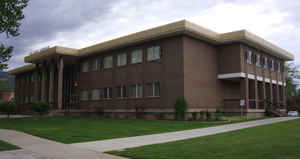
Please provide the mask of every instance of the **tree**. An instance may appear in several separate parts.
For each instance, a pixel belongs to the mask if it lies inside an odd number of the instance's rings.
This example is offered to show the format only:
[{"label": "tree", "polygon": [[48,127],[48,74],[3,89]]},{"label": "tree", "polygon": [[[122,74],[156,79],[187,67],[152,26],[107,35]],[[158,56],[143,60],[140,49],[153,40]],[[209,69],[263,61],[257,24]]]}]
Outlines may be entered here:
[{"label": "tree", "polygon": [[[0,34],[5,33],[7,38],[10,36],[16,37],[16,36],[20,35],[19,30],[19,28],[21,24],[21,20],[24,19],[23,9],[27,6],[29,0],[0,0]],[[0,47],[0,70],[6,69],[7,67],[7,63],[11,56],[12,50],[13,52],[13,47],[11,46],[6,47],[1,42]]]},{"label": "tree", "polygon": [[186,100],[185,101],[184,97],[179,97],[181,98],[177,98],[174,106],[174,116],[175,120],[185,120],[186,112],[187,112],[188,104]]},{"label": "tree", "polygon": [[294,64],[295,63],[287,63],[289,64],[285,65],[286,79],[286,98],[288,103],[290,104],[295,102],[295,97],[296,97],[298,93],[297,92],[297,87],[298,85],[297,80],[299,80],[300,78],[299,66]]}]

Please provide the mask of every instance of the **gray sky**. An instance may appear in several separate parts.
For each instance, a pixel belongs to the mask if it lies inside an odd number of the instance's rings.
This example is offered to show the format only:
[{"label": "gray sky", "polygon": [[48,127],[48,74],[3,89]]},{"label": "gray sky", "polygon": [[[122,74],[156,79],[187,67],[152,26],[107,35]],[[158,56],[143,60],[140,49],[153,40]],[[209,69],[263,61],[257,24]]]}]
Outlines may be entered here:
[{"label": "gray sky", "polygon": [[15,47],[12,58],[9,64],[9,69],[24,65],[23,59],[26,55],[35,50],[48,46],[53,46],[58,45],[67,47],[78,48],[86,47],[100,42],[128,34],[175,21],[185,19],[220,33],[244,29],[256,34],[294,54],[296,58],[295,62],[300,65],[300,54],[297,52],[300,48],[300,0],[203,0],[112,0],[86,0],[82,1],[66,0],[53,0],[49,1],[39,0],[31,0],[28,6],[25,10],[25,18],[21,27],[21,35],[15,38],[6,39],[3,35],[0,40]]}]

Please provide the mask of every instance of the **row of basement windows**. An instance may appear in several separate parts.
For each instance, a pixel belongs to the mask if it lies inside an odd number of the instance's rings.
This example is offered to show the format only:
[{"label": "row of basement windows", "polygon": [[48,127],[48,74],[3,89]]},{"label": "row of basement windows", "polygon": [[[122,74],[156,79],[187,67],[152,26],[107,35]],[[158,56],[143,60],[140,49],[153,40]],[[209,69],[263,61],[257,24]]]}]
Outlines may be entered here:
[{"label": "row of basement windows", "polygon": [[[102,98],[107,100],[112,99],[112,95],[113,89],[112,87],[105,87],[107,88],[100,89],[96,88],[91,90],[91,97],[89,97],[89,90],[87,89],[82,89],[80,92],[80,99],[81,101],[94,100],[98,100],[102,99]],[[118,99],[123,99],[128,97],[135,98],[143,98],[143,85],[141,84],[131,84],[133,85],[129,85],[129,87],[125,85],[119,86],[117,86],[115,90],[116,90],[117,94],[116,93]],[[160,95],[160,86],[159,82],[146,83],[147,97],[159,97]],[[127,92],[127,89],[130,89],[130,93],[128,96]]]},{"label": "row of basement windows", "polygon": [[[152,61],[157,60],[161,58],[161,48],[158,46],[154,46],[147,48],[147,61]],[[142,63],[143,61],[143,51],[140,49],[138,49],[131,52],[130,53],[130,62],[131,64]],[[81,72],[96,71],[98,71],[100,68],[100,61],[97,59],[95,59],[92,64],[91,68],[89,70],[89,62],[83,62],[81,65]],[[117,66],[123,66],[127,65],[127,53],[121,53],[117,55]],[[103,67],[104,69],[108,69],[113,67],[113,56],[107,56],[103,58]]]},{"label": "row of basement windows", "polygon": [[276,61],[272,58],[265,56],[261,56],[263,55],[256,53],[255,55],[252,51],[248,50],[246,52],[246,60],[248,64],[256,64],[257,67],[262,67],[266,69],[271,69],[271,71],[275,71],[282,72],[283,70],[283,66],[280,61]]}]

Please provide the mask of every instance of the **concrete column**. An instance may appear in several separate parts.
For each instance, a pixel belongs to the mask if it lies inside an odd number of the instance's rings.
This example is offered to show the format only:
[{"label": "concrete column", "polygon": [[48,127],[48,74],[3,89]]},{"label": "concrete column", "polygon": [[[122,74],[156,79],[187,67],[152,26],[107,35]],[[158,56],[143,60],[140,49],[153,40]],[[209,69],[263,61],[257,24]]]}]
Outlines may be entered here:
[{"label": "concrete column", "polygon": [[42,73],[41,86],[41,100],[43,101],[47,101],[46,92],[46,87],[47,73],[47,72],[45,64],[42,69]]},{"label": "concrete column", "polygon": [[37,101],[39,98],[39,86],[38,88],[39,78],[38,70],[37,68],[34,72],[34,77],[35,75],[34,79],[35,77],[34,84],[34,101]]},{"label": "concrete column", "polygon": [[62,109],[63,99],[63,76],[64,62],[62,57],[61,56],[58,62],[58,93],[57,91],[58,95],[58,109]]},{"label": "concrete column", "polygon": [[52,109],[53,107],[53,106],[54,98],[53,100],[54,94],[53,95],[54,91],[54,73],[55,69],[53,64],[51,62],[49,69],[49,93],[48,100],[51,107]]}]

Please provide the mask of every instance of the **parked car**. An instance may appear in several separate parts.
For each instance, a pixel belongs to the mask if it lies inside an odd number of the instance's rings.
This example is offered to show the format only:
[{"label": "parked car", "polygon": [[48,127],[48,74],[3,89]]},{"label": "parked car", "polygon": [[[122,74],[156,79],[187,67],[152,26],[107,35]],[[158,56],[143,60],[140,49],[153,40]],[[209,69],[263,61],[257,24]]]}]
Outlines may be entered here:
[{"label": "parked car", "polygon": [[298,111],[289,111],[288,114],[288,116],[293,117],[298,117],[299,115]]}]

